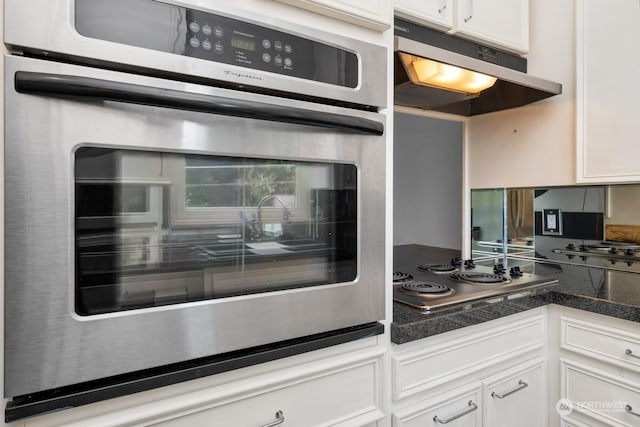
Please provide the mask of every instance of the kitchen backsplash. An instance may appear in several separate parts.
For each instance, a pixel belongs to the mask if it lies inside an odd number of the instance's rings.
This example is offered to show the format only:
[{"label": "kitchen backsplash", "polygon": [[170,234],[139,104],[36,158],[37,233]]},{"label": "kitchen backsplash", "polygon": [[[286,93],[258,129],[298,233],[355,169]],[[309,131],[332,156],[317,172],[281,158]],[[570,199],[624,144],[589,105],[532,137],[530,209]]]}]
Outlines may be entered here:
[{"label": "kitchen backsplash", "polygon": [[471,197],[472,208],[471,241],[474,256],[506,252],[539,258],[555,259],[558,255],[551,250],[573,244],[591,245],[604,241],[614,241],[640,244],[640,184],[628,185],[486,189],[472,190]]}]

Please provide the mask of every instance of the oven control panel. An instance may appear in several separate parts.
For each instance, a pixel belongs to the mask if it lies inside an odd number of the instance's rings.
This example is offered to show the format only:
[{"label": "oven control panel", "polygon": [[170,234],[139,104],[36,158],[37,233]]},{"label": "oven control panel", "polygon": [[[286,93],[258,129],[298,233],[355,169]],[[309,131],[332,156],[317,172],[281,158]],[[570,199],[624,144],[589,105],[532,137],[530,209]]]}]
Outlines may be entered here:
[{"label": "oven control panel", "polygon": [[75,28],[82,36],[221,63],[239,66],[245,68],[269,72],[351,88],[358,87],[358,57],[355,53],[283,31],[211,13],[153,0],[75,0]]}]

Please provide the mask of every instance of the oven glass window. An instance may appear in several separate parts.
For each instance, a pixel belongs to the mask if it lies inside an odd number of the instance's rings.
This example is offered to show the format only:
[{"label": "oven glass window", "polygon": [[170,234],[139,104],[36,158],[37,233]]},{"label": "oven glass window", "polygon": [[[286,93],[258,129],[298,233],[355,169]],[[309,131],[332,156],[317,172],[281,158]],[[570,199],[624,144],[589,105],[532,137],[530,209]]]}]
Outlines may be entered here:
[{"label": "oven glass window", "polygon": [[75,152],[75,307],[78,314],[89,315],[312,286],[354,281],[357,275],[357,167],[347,164],[170,153],[83,147]]}]

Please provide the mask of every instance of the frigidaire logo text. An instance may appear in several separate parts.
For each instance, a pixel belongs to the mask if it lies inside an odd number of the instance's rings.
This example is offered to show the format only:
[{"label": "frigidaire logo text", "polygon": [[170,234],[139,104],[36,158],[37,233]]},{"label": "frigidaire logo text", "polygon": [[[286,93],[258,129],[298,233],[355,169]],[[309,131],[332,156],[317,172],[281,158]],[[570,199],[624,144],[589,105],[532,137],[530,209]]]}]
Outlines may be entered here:
[{"label": "frigidaire logo text", "polygon": [[226,70],[223,72],[227,75],[231,75],[235,77],[243,78],[247,78],[257,80],[263,80],[263,78],[259,76],[246,73],[242,73],[228,70]]}]

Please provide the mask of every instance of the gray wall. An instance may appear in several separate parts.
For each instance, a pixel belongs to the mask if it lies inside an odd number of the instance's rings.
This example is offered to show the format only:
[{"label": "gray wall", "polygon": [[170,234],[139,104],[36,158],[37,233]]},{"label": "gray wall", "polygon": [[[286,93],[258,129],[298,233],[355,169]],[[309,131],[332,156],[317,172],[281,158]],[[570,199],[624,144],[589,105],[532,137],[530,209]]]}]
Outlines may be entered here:
[{"label": "gray wall", "polygon": [[461,249],[462,207],[462,124],[457,122],[395,112],[394,117],[394,245],[413,243],[455,249]]}]

